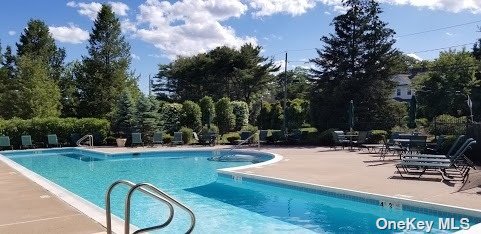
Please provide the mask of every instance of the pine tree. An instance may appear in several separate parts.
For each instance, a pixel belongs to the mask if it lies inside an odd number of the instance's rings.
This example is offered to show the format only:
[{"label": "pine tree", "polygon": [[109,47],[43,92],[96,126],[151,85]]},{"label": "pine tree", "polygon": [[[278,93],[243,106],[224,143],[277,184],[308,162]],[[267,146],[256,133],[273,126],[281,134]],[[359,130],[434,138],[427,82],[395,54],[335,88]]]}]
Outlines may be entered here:
[{"label": "pine tree", "polygon": [[147,142],[152,142],[153,133],[158,130],[159,125],[158,121],[159,117],[158,109],[152,101],[152,100],[143,95],[141,95],[138,100],[136,107],[137,107],[136,117],[137,123],[136,130],[142,133],[143,139]]},{"label": "pine tree", "polygon": [[210,125],[215,117],[215,105],[211,97],[209,96],[205,96],[200,100],[199,104],[201,109],[202,115],[202,125]]},{"label": "pine tree", "polygon": [[126,87],[130,74],[128,70],[131,62],[130,46],[122,34],[120,22],[109,5],[103,5],[94,22],[94,26],[90,35],[88,50],[88,57],[83,58],[83,75],[78,77],[79,99],[79,114],[83,116],[102,117],[107,117],[113,109],[115,101]]},{"label": "pine tree", "polygon": [[333,23],[336,32],[320,39],[326,45],[321,49],[317,49],[318,57],[310,61],[316,64],[317,68],[312,70],[316,81],[311,98],[311,113],[318,128],[335,127],[344,127],[347,122],[347,112],[349,100],[353,100],[356,107],[356,119],[360,122],[375,122],[381,125],[386,124],[391,114],[390,95],[394,87],[390,77],[393,73],[394,63],[399,55],[398,51],[393,48],[394,41],[394,31],[388,28],[386,23],[378,17],[382,12],[377,2],[373,0],[345,0],[342,5],[347,8],[347,12],[334,18]]},{"label": "pine tree", "polygon": [[9,119],[20,115],[21,107],[17,103],[20,98],[20,94],[18,91],[20,87],[19,84],[18,79],[16,79],[16,74],[15,57],[12,53],[11,47],[7,46],[4,54],[1,54],[2,60],[1,76],[0,81],[2,83],[2,87],[0,91],[1,95],[0,100],[0,108],[1,110],[0,117],[7,119]]},{"label": "pine tree", "polygon": [[124,137],[129,136],[134,129],[136,125],[136,113],[135,104],[131,96],[130,92],[126,91],[122,91],[121,95],[116,104],[116,109],[113,120],[113,129],[120,137]]}]

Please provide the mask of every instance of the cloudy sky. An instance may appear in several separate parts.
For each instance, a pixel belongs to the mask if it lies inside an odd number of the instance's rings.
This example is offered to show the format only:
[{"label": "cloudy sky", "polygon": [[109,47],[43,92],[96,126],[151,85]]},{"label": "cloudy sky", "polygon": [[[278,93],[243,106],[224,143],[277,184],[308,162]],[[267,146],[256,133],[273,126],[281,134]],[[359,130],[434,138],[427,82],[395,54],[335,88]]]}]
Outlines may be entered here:
[{"label": "cloudy sky", "polygon": [[[321,46],[319,38],[333,30],[330,24],[333,17],[343,11],[340,0],[174,0],[86,1],[60,1],[16,0],[3,2],[0,11],[0,39],[3,47],[15,44],[29,19],[43,19],[49,26],[52,34],[60,47],[66,47],[69,61],[77,59],[86,54],[85,46],[96,15],[102,3],[109,3],[122,22],[122,28],[132,47],[133,68],[141,77],[140,85],[143,91],[147,90],[149,74],[155,75],[158,63],[167,63],[179,55],[190,55],[200,52],[204,52],[221,45],[236,47],[248,42],[262,46],[264,55],[273,58],[280,63],[284,56],[283,51],[289,51],[289,69],[295,66],[309,66],[304,62],[315,56],[315,48]],[[477,38],[481,37],[478,27],[481,23],[481,0],[380,0],[385,13],[381,16],[397,33],[397,48],[420,59],[431,59],[436,57],[440,48],[460,48],[464,46],[470,49]]]}]

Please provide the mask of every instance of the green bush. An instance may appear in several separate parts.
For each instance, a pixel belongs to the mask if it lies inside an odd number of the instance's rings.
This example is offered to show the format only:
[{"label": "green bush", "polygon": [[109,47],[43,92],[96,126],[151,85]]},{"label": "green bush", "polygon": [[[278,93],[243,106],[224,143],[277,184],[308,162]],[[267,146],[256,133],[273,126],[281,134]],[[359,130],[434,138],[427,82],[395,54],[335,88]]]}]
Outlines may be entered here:
[{"label": "green bush", "polygon": [[306,121],[307,115],[307,109],[308,105],[306,100],[296,98],[296,99],[290,101],[286,109],[286,113],[287,117],[286,119],[288,128],[292,129],[296,129],[302,127],[303,123]]},{"label": "green bush", "polygon": [[444,115],[437,116],[429,126],[429,132],[434,135],[458,135],[465,134],[466,132],[466,124],[467,120],[466,117],[459,117],[459,118],[449,115],[444,114]]},{"label": "green bush", "polygon": [[233,109],[229,98],[221,98],[215,105],[216,117],[216,121],[217,125],[219,128],[220,133],[223,134],[235,128],[235,116],[233,113]]},{"label": "green bush", "polygon": [[182,139],[184,143],[184,144],[188,144],[192,142],[193,140],[193,130],[189,128],[185,127],[182,127],[180,130],[181,133],[182,131]]},{"label": "green bush", "polygon": [[319,144],[324,146],[328,146],[333,145],[334,141],[333,140],[333,132],[337,129],[327,129],[319,134]]},{"label": "green bush", "polygon": [[163,136],[163,140],[164,144],[170,144],[172,142],[173,138],[174,137],[168,134],[164,134]]},{"label": "green bush", "polygon": [[266,130],[271,128],[271,112],[272,108],[271,104],[267,102],[263,102],[261,106],[260,112],[258,116],[257,117],[257,125],[258,125],[260,129]]},{"label": "green bush", "polygon": [[271,113],[270,118],[271,116],[270,122],[271,120],[271,128],[274,129],[281,129],[283,124],[283,120],[284,118],[282,105],[279,103],[277,103],[272,105]]},{"label": "green bush", "polygon": [[301,143],[311,145],[319,145],[320,143],[320,134],[317,130],[316,128],[311,127],[308,127],[300,129],[301,131]]},{"label": "green bush", "polygon": [[388,137],[388,135],[387,131],[383,130],[372,130],[369,136],[369,140],[368,138],[369,143],[378,143],[382,141],[383,139]]},{"label": "green bush", "polygon": [[186,101],[183,103],[182,110],[181,121],[181,125],[192,129],[193,131],[198,132],[201,130],[202,125],[201,120],[202,116],[201,109],[197,104],[191,101]]},{"label": "green bush", "polygon": [[239,133],[235,132],[230,132],[232,133],[227,133],[224,135],[224,139],[226,139],[230,144],[234,144],[236,140],[240,140],[240,136]]},{"label": "green bush", "polygon": [[201,109],[202,115],[202,125],[205,125],[212,124],[213,121],[215,117],[215,105],[211,97],[207,96],[205,96],[200,100],[199,105]]},{"label": "green bush", "polygon": [[21,135],[31,135],[33,142],[46,142],[46,136],[49,134],[57,134],[60,142],[67,143],[71,143],[71,134],[78,134],[81,136],[88,134],[94,135],[95,144],[105,144],[105,139],[110,131],[110,124],[107,120],[91,118],[78,119],[72,118],[35,118],[26,120],[19,119],[3,120],[0,125],[0,133],[10,137],[12,144],[17,148],[21,143]]},{"label": "green bush", "polygon": [[239,130],[248,125],[249,121],[249,110],[248,105],[246,102],[240,101],[232,101],[231,104],[233,109],[233,113],[235,116],[235,121],[236,127],[235,125],[235,130]]},{"label": "green bush", "polygon": [[180,128],[180,121],[182,113],[182,108],[184,107],[180,104],[176,103],[164,103],[160,108],[161,119],[164,121],[164,130],[170,133],[172,133],[176,131]]},{"label": "green bush", "polygon": [[209,129],[208,126],[203,126],[201,132],[200,130],[200,134],[216,133],[217,135],[219,132],[219,130],[217,126],[212,124],[211,124]]},{"label": "green bush", "polygon": [[420,119],[416,119],[416,125],[419,127],[428,127],[429,125],[429,123],[428,119],[424,118],[418,118]]}]

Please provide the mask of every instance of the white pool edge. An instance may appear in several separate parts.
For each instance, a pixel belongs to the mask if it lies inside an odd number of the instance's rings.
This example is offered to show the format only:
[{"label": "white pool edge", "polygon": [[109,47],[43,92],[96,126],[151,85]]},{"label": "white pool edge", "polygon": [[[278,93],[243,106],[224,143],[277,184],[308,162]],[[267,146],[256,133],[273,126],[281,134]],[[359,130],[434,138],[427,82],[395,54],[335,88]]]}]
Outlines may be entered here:
[{"label": "white pool edge", "polygon": [[[438,203],[423,201],[399,197],[385,195],[354,190],[330,186],[298,181],[259,175],[237,171],[242,169],[256,168],[281,161],[284,157],[278,154],[267,152],[263,152],[273,155],[273,159],[261,163],[237,167],[218,169],[217,172],[223,175],[232,176],[238,179],[243,177],[266,182],[270,182],[306,188],[310,189],[347,195],[367,199],[381,200],[391,202],[399,202],[399,203],[432,210],[438,210],[442,212],[453,213],[481,218],[481,210],[473,209],[464,207],[454,206]],[[470,233],[476,234],[481,233],[481,222],[470,227],[470,230],[463,230],[455,233],[461,233],[465,234]]]},{"label": "white pool edge", "polygon": [[[87,216],[106,228],[106,211],[98,206],[55,183],[32,171],[26,168],[1,154],[0,155],[0,160],[15,170],[21,173],[21,174],[47,190],[58,198]],[[124,233],[124,220],[113,214],[112,215],[112,231],[115,233]],[[131,225],[131,230],[139,230],[135,225]]]}]

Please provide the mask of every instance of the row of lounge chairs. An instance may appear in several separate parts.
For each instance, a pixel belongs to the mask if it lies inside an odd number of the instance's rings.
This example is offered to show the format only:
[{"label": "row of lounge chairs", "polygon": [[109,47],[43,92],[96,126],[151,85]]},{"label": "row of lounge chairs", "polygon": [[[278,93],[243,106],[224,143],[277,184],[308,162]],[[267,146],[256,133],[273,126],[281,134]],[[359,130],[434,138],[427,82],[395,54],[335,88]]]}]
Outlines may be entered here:
[{"label": "row of lounge chairs", "polygon": [[[22,135],[21,138],[21,142],[20,149],[35,148],[36,148],[36,144],[33,143],[32,138],[30,135]],[[47,136],[47,143],[44,145],[47,147],[54,147],[52,146],[59,147],[63,146],[59,143],[58,138],[56,134],[50,134],[48,135]],[[11,145],[10,137],[8,136],[0,136],[0,150],[6,149],[10,149],[13,150],[14,148],[12,144]]]},{"label": "row of lounge chairs", "polygon": [[[213,133],[201,134],[200,136],[195,132],[193,132],[193,137],[195,141],[201,144],[206,145],[214,145],[216,144],[217,134]],[[132,147],[138,145],[144,146],[144,142],[142,139],[142,134],[140,133],[132,133],[132,140],[131,145]],[[151,144],[152,145],[164,145],[163,134],[162,132],[156,132],[153,134],[153,138]],[[183,137],[183,133],[181,132],[174,132],[173,138],[171,142],[172,145],[180,145],[184,144]]]}]

